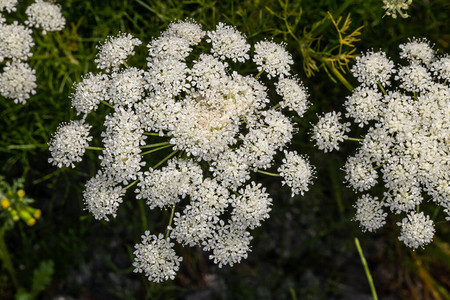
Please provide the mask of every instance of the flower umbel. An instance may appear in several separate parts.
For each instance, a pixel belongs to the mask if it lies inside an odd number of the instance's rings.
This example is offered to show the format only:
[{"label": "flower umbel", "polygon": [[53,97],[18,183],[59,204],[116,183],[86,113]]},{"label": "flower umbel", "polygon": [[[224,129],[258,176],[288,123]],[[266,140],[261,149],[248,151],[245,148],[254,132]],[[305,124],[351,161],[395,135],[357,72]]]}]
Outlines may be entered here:
[{"label": "flower umbel", "polygon": [[[363,139],[352,139],[360,142],[361,146],[356,155],[349,157],[344,167],[346,182],[357,192],[369,191],[381,181],[384,188],[382,200],[366,195],[358,199],[356,206],[356,218],[365,230],[373,231],[383,225],[386,214],[381,208],[386,207],[394,214],[406,214],[402,221],[397,223],[401,228],[400,240],[407,246],[415,249],[431,242],[434,234],[433,220],[419,211],[419,206],[426,205],[424,199],[428,198],[437,205],[448,210],[450,193],[449,185],[450,163],[449,157],[450,115],[448,111],[450,103],[450,88],[448,80],[448,55],[435,58],[435,52],[427,40],[413,38],[407,43],[400,45],[400,57],[406,59],[408,65],[395,67],[383,52],[370,51],[359,58],[352,70],[353,74],[362,83],[345,102],[348,117],[354,118],[359,127],[369,127]],[[390,74],[396,74],[391,87]]]},{"label": "flower umbel", "polygon": [[[107,220],[115,215],[127,189],[135,188],[137,201],[144,201],[152,209],[172,209],[166,236],[145,234],[142,243],[136,245],[134,271],[145,273],[149,280],[158,282],[174,278],[181,260],[172,249],[174,242],[184,245],[202,247],[204,251],[211,251],[210,259],[220,266],[235,264],[246,258],[250,249],[251,231],[269,217],[273,200],[261,184],[256,182],[255,172],[270,168],[274,163],[274,156],[289,144],[296,132],[293,119],[285,115],[279,107],[295,111],[301,117],[308,107],[308,93],[302,83],[290,74],[291,57],[284,45],[266,41],[258,42],[252,58],[246,36],[233,27],[220,22],[214,30],[206,32],[192,20],[172,22],[166,31],[148,43],[147,70],[126,65],[127,59],[142,42],[129,34],[110,37],[101,45],[95,61],[100,72],[96,74],[90,73],[74,86],[72,105],[85,121],[89,113],[105,105],[112,111],[106,116],[101,135],[102,147],[87,147],[89,127],[81,121],[75,121],[58,129],[51,143],[51,151],[54,156],[50,162],[59,166],[72,166],[74,161],[79,161],[85,149],[101,150],[100,161],[101,170],[87,182],[84,196],[87,209],[93,213],[95,218]],[[312,181],[314,170],[305,156],[285,151],[285,158],[279,170],[284,179],[282,183],[292,188],[292,196],[307,191]],[[271,85],[283,99],[277,107],[269,108],[269,88],[259,79],[258,71],[266,72],[268,78],[277,83]],[[153,152],[171,150],[156,166],[147,167]],[[209,53],[200,53],[196,47],[205,38],[211,45]],[[233,69],[237,63],[246,63],[247,73],[241,73]],[[81,126],[76,134],[72,132],[75,126]]]}]

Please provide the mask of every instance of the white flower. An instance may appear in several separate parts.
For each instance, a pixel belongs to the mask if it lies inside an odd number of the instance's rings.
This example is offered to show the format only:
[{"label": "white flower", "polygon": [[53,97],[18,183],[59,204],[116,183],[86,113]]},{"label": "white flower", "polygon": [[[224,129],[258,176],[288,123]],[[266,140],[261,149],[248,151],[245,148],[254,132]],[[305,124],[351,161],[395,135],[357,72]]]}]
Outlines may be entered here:
[{"label": "white flower", "polygon": [[191,204],[194,205],[204,211],[207,212],[212,211],[211,215],[219,215],[224,213],[230,201],[230,194],[228,190],[220,184],[217,180],[209,178],[205,178],[201,184],[191,192]]},{"label": "white flower", "polygon": [[59,31],[63,29],[66,21],[61,12],[61,6],[53,3],[42,0],[36,0],[36,2],[32,4],[26,9],[26,13],[28,17],[28,21],[26,23],[37,28],[42,28],[44,36],[48,31]]},{"label": "white flower", "polygon": [[156,94],[166,98],[171,98],[177,96],[182,92],[188,90],[191,86],[187,80],[189,70],[185,62],[170,58],[165,59],[155,59],[150,63],[148,65],[149,69],[145,79],[148,83],[149,88]]},{"label": "white flower", "polygon": [[383,109],[384,105],[383,100],[383,95],[375,90],[369,87],[360,86],[354,89],[353,94],[349,96],[344,104],[347,110],[346,117],[350,117],[354,118],[355,123],[359,123],[360,128],[367,125],[369,121],[374,120],[378,120],[381,116]]},{"label": "white flower", "polygon": [[30,95],[34,95],[36,92],[35,90],[37,86],[36,81],[35,70],[30,68],[30,67],[27,63],[18,61],[14,61],[11,63],[8,61],[3,69],[3,73],[0,73],[0,93],[3,97],[13,99],[15,103],[25,104]]},{"label": "white flower", "polygon": [[206,34],[202,29],[200,25],[193,20],[187,19],[182,21],[178,21],[170,23],[167,29],[163,34],[169,36],[175,36],[179,38],[185,39],[192,46],[198,44]]},{"label": "white flower", "polygon": [[447,214],[446,218],[446,221],[450,221],[450,209],[446,209],[443,211]]},{"label": "white flower", "polygon": [[407,212],[411,211],[421,203],[423,199],[421,195],[421,188],[416,185],[411,185],[407,186],[401,186],[390,191],[386,195],[386,205],[389,206],[391,211],[397,214],[403,212]]},{"label": "white flower", "polygon": [[418,175],[419,170],[415,161],[409,157],[402,156],[400,152],[398,155],[392,155],[383,165],[381,169],[386,188],[391,189],[397,190],[405,186],[417,185],[419,184]]},{"label": "white flower", "polygon": [[223,265],[228,265],[232,266],[236,263],[240,262],[242,258],[246,259],[250,250],[250,242],[252,239],[250,233],[233,225],[224,225],[222,220],[220,226],[218,227],[212,241],[208,242],[211,244],[205,248],[212,248],[212,253],[209,257],[216,265],[217,263],[220,269]]},{"label": "white flower", "polygon": [[449,80],[450,78],[450,56],[447,54],[438,59],[434,62],[433,62],[431,66],[431,70],[435,76],[436,76],[440,79],[445,80]]},{"label": "white flower", "polygon": [[349,137],[345,133],[351,130],[347,127],[349,127],[351,123],[340,123],[339,121],[341,113],[339,112],[337,113],[333,111],[326,114],[320,117],[318,123],[312,127],[312,139],[316,141],[316,146],[321,150],[328,152],[334,150],[334,149],[339,150],[339,146],[338,143],[344,141]]},{"label": "white flower", "polygon": [[426,217],[421,211],[420,213],[410,212],[405,219],[403,217],[402,223],[398,222],[397,225],[401,226],[401,230],[399,238],[405,245],[411,248],[416,249],[430,243],[432,241],[435,231],[433,222],[428,215]]},{"label": "white flower", "polygon": [[258,71],[263,71],[267,72],[267,77],[269,78],[278,76],[282,78],[289,75],[290,70],[290,66],[293,62],[292,56],[285,49],[286,45],[284,43],[278,44],[273,42],[267,41],[261,41],[255,44],[255,45],[253,61],[258,65]]},{"label": "white flower", "polygon": [[295,78],[282,78],[276,85],[276,92],[284,98],[280,102],[280,106],[283,108],[287,107],[291,110],[295,111],[301,117],[305,113],[309,106],[308,96],[307,90],[299,80]]},{"label": "white flower", "polygon": [[[72,98],[72,104],[79,114],[83,114],[83,122],[92,118],[86,115],[103,103],[108,111],[103,125],[99,129],[104,149],[100,156],[101,171],[86,184],[85,199],[87,208],[98,219],[107,219],[110,215],[114,217],[127,189],[133,187],[137,201],[145,201],[150,208],[171,209],[172,222],[167,228],[170,239],[183,245],[202,247],[204,251],[211,251],[210,259],[220,266],[236,264],[248,256],[252,237],[248,231],[259,226],[268,218],[272,203],[271,197],[260,184],[250,181],[252,172],[271,167],[278,151],[283,151],[293,138],[296,131],[293,118],[284,115],[281,109],[266,107],[271,100],[280,101],[278,107],[294,110],[301,116],[309,106],[307,90],[298,79],[288,76],[293,57],[284,49],[286,45],[263,41],[256,46],[254,62],[248,60],[249,45],[244,34],[233,27],[220,23],[214,31],[206,32],[192,20],[172,22],[161,35],[148,43],[147,70],[126,65],[126,60],[141,42],[126,34],[110,37],[100,46],[96,61],[99,69],[107,70],[96,75],[89,73],[75,88]],[[176,256],[169,239],[146,232],[141,243],[136,246],[135,272],[143,272],[150,280],[158,282],[174,278],[181,259]],[[308,190],[314,169],[305,158],[294,152],[288,152],[279,170],[284,177],[283,184],[291,185],[294,195]],[[257,70],[265,71],[269,79],[277,75],[278,82],[266,84],[266,80],[258,80]],[[205,52],[205,46],[193,48],[205,37],[212,46]],[[153,167],[144,169],[145,163],[164,157]],[[74,161],[79,159],[73,150],[70,158]],[[235,66],[240,62],[246,62],[245,68]]]},{"label": "white flower", "polygon": [[278,149],[281,150],[292,138],[294,128],[289,118],[285,116],[280,112],[272,109],[261,113],[264,118],[259,119],[250,129],[246,135],[241,135],[243,143],[240,149],[246,154],[249,163],[252,167],[262,169],[269,169],[272,163],[273,157]]},{"label": "white flower", "polygon": [[127,57],[135,54],[134,48],[142,43],[138,38],[134,38],[131,34],[120,33],[114,37],[108,37],[103,45],[96,46],[100,50],[95,61],[97,64],[97,68],[104,69],[108,72],[111,70],[115,71],[119,69],[126,61]]},{"label": "white flower", "polygon": [[31,49],[34,45],[31,29],[27,28],[16,21],[10,25],[0,22],[0,62],[2,62],[5,58],[9,58],[21,60],[26,60],[32,56]]},{"label": "white flower", "polygon": [[368,158],[372,161],[379,165],[391,157],[391,153],[390,149],[395,141],[393,137],[389,133],[385,127],[380,127],[380,123],[369,129],[362,142],[360,150],[363,155]]},{"label": "white flower", "polygon": [[388,15],[392,16],[392,18],[396,19],[398,13],[402,18],[407,18],[408,14],[402,10],[407,10],[412,2],[412,0],[382,0],[383,2],[383,7],[386,11],[386,15]]},{"label": "white flower", "polygon": [[81,82],[74,84],[75,92],[71,95],[72,101],[72,105],[76,110],[78,114],[82,113],[86,114],[97,109],[100,102],[109,100],[109,93],[107,92],[110,86],[109,79],[106,75],[100,73],[96,75],[89,73],[84,76]]},{"label": "white flower", "polygon": [[412,133],[415,129],[418,120],[416,114],[417,112],[414,106],[415,102],[412,97],[402,93],[398,92],[390,92],[385,96],[385,100],[387,104],[383,112],[383,117],[381,121],[383,126],[387,130],[392,134],[396,133],[398,135],[396,137],[397,141],[401,141],[405,139],[410,139]]},{"label": "white flower", "polygon": [[47,159],[50,164],[56,165],[60,168],[64,166],[75,168],[74,162],[80,162],[85,152],[85,148],[89,146],[87,143],[93,139],[89,134],[89,130],[93,127],[81,121],[72,121],[68,123],[63,123],[59,125],[57,130],[49,143],[49,151],[51,152],[52,158]]},{"label": "white flower", "polygon": [[149,54],[148,61],[148,65],[155,63],[155,60],[162,60],[171,59],[183,61],[189,54],[192,50],[190,41],[183,38],[172,35],[163,35],[158,38],[152,40],[147,46]]},{"label": "white flower", "polygon": [[95,219],[102,219],[109,221],[108,215],[112,215],[115,219],[119,205],[123,202],[122,198],[125,192],[124,188],[115,185],[103,172],[99,171],[97,175],[86,182],[86,188],[83,194],[84,200],[86,205],[86,209],[90,211],[94,215]]},{"label": "white flower", "polygon": [[247,53],[250,49],[250,45],[247,43],[245,35],[238,31],[232,26],[219,23],[216,27],[215,31],[211,31],[207,33],[209,39],[206,41],[212,44],[212,48],[211,51],[214,56],[218,57],[223,61],[226,57],[234,61],[232,62],[245,62],[245,60],[249,59],[249,55]]},{"label": "white flower", "polygon": [[417,63],[412,63],[411,65],[400,68],[397,75],[395,76],[395,80],[399,80],[401,82],[400,87],[407,91],[414,92],[419,92],[428,90],[432,81],[431,75],[426,68]]},{"label": "white flower", "polygon": [[172,138],[169,143],[174,144],[174,150],[178,149],[183,150],[193,156],[209,161],[217,158],[217,156],[232,144],[236,143],[236,135],[239,130],[239,126],[238,119],[230,120],[227,114],[220,110],[212,110],[206,105],[201,105],[193,99],[186,103],[179,112],[171,129],[170,134]]},{"label": "white flower", "polygon": [[395,73],[394,64],[391,60],[387,58],[385,53],[381,51],[379,52],[373,52],[372,50],[356,58],[356,64],[352,67],[351,71],[354,77],[356,77],[360,83],[364,86],[371,86],[375,87],[378,83],[384,86],[388,86],[390,83],[390,78],[392,73]]},{"label": "white flower", "polygon": [[132,111],[126,110],[120,107],[111,115],[106,116],[105,124],[106,130],[102,134],[104,146],[103,154],[99,157],[101,160],[101,166],[104,167],[105,172],[114,182],[127,184],[131,180],[136,180],[141,167],[145,165],[145,161],[142,161],[141,150],[140,146],[145,145],[145,140],[146,136],[143,135],[143,131],[137,116]]},{"label": "white flower", "polygon": [[147,199],[147,203],[151,209],[158,207],[162,208],[172,205],[180,200],[179,197],[185,198],[188,195],[192,194],[194,189],[198,188],[202,182],[203,178],[202,170],[198,164],[190,160],[183,160],[173,159],[168,162],[168,166],[164,167],[160,170],[151,170],[140,176],[140,181],[136,190],[137,195],[136,199]]},{"label": "white flower", "polygon": [[144,77],[144,71],[133,67],[132,68],[128,68],[118,73],[112,73],[110,79],[109,98],[111,104],[130,108],[136,103],[142,100],[147,83]]},{"label": "white flower", "polygon": [[[402,228],[400,239],[409,247],[416,248],[430,242],[434,233],[434,224],[417,209],[427,198],[445,210],[450,206],[450,161],[449,157],[450,127],[450,88],[448,84],[450,60],[448,54],[436,59],[434,51],[426,39],[414,39],[401,46],[400,57],[408,59],[408,65],[399,67],[398,71],[393,69],[393,65],[384,53],[370,53],[361,57],[352,70],[362,84],[346,102],[347,117],[352,117],[361,125],[374,121],[364,137],[357,155],[349,158],[345,166],[346,180],[356,191],[364,191],[374,187],[378,175],[376,169],[380,168],[384,189],[383,205],[388,207],[394,214],[409,213],[400,224]],[[396,73],[393,89],[388,90],[390,84],[388,80],[391,73]],[[379,83],[383,95],[370,88]],[[383,61],[390,63],[379,63]]]},{"label": "white flower", "polygon": [[309,186],[312,182],[314,175],[314,168],[309,162],[305,156],[298,155],[296,151],[284,151],[285,157],[282,161],[283,162],[278,169],[278,171],[283,178],[282,185],[286,184],[291,188],[292,192],[292,196],[296,195],[300,193],[303,195],[305,191],[309,191]]},{"label": "white flower", "polygon": [[346,174],[345,176],[345,180],[354,190],[362,192],[367,190],[371,188],[376,185],[378,176],[377,172],[372,167],[371,162],[367,158],[360,154],[358,155],[349,157],[343,169]]},{"label": "white flower", "polygon": [[371,232],[375,231],[380,228],[386,223],[385,219],[387,215],[383,210],[383,203],[379,202],[377,197],[373,197],[367,194],[366,194],[359,198],[354,206],[356,210],[355,220],[359,221],[363,231],[367,230]]},{"label": "white flower", "polygon": [[211,206],[210,209],[200,208],[197,201],[191,205],[187,205],[182,214],[175,212],[172,231],[170,236],[182,245],[187,245],[191,247],[200,246],[208,240],[212,239],[215,233],[214,230],[219,220],[217,213]]},{"label": "white flower", "polygon": [[269,218],[269,213],[271,210],[272,200],[269,195],[265,191],[267,190],[261,184],[257,184],[252,181],[250,185],[246,185],[245,189],[239,189],[239,196],[233,195],[231,203],[233,207],[231,218],[236,225],[237,226],[243,229],[249,228],[253,229],[260,226],[262,220]]},{"label": "white flower", "polygon": [[418,39],[414,38],[409,40],[409,42],[404,44],[400,44],[399,47],[401,49],[400,53],[400,57],[408,59],[411,62],[416,62],[420,63],[421,62],[427,65],[434,59],[434,51],[430,45],[429,41],[425,39]]},{"label": "white flower", "polygon": [[2,11],[6,11],[10,13],[11,12],[16,11],[16,5],[18,4],[18,0],[0,0],[0,12]]},{"label": "white flower", "polygon": [[151,235],[149,231],[145,231],[145,234],[141,236],[142,242],[135,245],[135,251],[133,252],[135,259],[133,263],[134,271],[136,273],[145,273],[149,281],[160,282],[170,279],[174,279],[179,267],[182,257],[177,256],[175,251],[173,249],[174,243],[171,243],[169,238],[165,239],[162,234],[157,235]]},{"label": "white flower", "polygon": [[212,161],[211,164],[210,170],[215,178],[220,181],[223,186],[228,187],[235,190],[241,185],[250,179],[250,167],[245,153],[241,149],[231,150],[231,149],[220,153],[216,160]]}]

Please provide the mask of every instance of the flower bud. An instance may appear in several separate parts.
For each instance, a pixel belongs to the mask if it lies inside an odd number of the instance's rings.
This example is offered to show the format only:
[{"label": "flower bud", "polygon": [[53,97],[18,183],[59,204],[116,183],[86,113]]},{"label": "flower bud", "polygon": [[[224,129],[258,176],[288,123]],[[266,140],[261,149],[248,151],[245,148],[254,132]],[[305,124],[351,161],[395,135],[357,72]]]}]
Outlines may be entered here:
[{"label": "flower bud", "polygon": [[11,212],[10,213],[13,220],[14,221],[16,222],[20,219],[17,211],[13,209],[9,211]]},{"label": "flower bud", "polygon": [[24,209],[19,211],[19,215],[20,217],[27,225],[32,226],[36,223],[36,221],[26,209]]}]

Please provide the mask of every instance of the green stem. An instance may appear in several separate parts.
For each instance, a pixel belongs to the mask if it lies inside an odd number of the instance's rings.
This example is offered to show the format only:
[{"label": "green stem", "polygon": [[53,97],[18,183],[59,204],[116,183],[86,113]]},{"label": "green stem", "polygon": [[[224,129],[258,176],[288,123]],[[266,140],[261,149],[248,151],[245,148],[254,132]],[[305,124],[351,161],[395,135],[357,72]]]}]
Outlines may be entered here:
[{"label": "green stem", "polygon": [[276,108],[280,107],[280,103],[279,103],[275,105],[270,109],[278,109]]},{"label": "green stem", "polygon": [[[152,136],[160,136],[161,137],[158,133],[146,132],[142,133],[145,135]],[[164,134],[163,136],[165,136]]]},{"label": "green stem", "polygon": [[255,77],[256,80],[258,78],[263,74],[264,70],[261,70]]},{"label": "green stem", "polygon": [[378,300],[378,298],[373,281],[368,265],[361,248],[358,238],[355,237],[355,244],[359,254],[361,258],[361,262],[362,262],[366,275],[370,286],[372,294],[374,300]]},{"label": "green stem", "polygon": [[173,146],[170,144],[168,145],[167,145],[151,150],[145,152],[141,154],[143,156],[147,154],[149,154],[163,149]]},{"label": "green stem", "polygon": [[267,175],[276,177],[280,177],[281,176],[280,174],[272,173],[260,170],[257,170],[256,172]]},{"label": "green stem", "polygon": [[89,146],[84,148],[87,150],[94,150],[101,151],[106,149],[107,148],[99,147],[93,147]]},{"label": "green stem", "polygon": [[347,137],[347,140],[352,141],[356,141],[359,142],[364,140],[360,138],[353,138],[349,137],[348,139]]},{"label": "green stem", "polygon": [[167,145],[171,144],[168,142],[163,142],[159,143],[151,144],[143,146],[139,147],[142,149],[150,148],[153,148],[161,146]]},{"label": "green stem", "polygon": [[5,242],[4,239],[5,228],[3,227],[0,233],[0,258],[3,262],[5,268],[6,268],[10,275],[14,285],[17,291],[19,288],[19,283],[15,274],[15,273],[11,258]]},{"label": "green stem", "polygon": [[153,165],[153,169],[156,169],[158,167],[173,156],[179,151],[177,150],[174,151],[163,159],[158,163],[154,166]]},{"label": "green stem", "polygon": [[135,180],[135,181],[126,186],[125,189],[128,189],[134,185],[138,182],[139,182],[139,180]]},{"label": "green stem", "polygon": [[292,299],[293,300],[297,300],[296,293],[294,289],[295,288],[290,288],[290,292]]},{"label": "green stem", "polygon": [[172,208],[170,217],[169,222],[167,227],[168,227],[166,232],[165,239],[167,239],[171,230],[168,228],[171,227],[174,215],[175,207],[175,203]]},{"label": "green stem", "polygon": [[145,212],[144,201],[144,199],[139,199],[138,202],[139,210],[141,217],[142,226],[144,231],[147,230],[148,230],[147,219]]},{"label": "green stem", "polygon": [[374,170],[375,170],[381,167],[387,163],[385,162],[377,166],[372,168]]},{"label": "green stem", "polygon": [[383,94],[386,95],[386,92],[384,88],[383,87],[380,82],[378,82],[378,86],[379,86]]},{"label": "green stem", "polygon": [[113,108],[113,106],[107,102],[103,100],[102,99],[101,103],[111,108]]}]

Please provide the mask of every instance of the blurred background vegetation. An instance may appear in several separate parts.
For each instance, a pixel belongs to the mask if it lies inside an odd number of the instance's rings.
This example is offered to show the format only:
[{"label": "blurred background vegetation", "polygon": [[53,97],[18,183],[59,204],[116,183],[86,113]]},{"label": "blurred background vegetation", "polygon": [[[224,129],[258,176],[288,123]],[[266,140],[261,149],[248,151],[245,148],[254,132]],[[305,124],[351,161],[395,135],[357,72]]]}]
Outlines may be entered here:
[{"label": "blurred background vegetation", "polygon": [[[341,151],[326,155],[313,148],[308,130],[317,120],[316,113],[339,110],[355,81],[347,69],[358,54],[369,49],[382,49],[398,63],[398,45],[413,37],[427,37],[443,53],[448,53],[450,42],[449,22],[450,4],[447,0],[414,0],[408,12],[411,17],[407,19],[384,17],[381,0],[321,0],[311,1],[245,0],[241,1],[187,0],[152,1],[148,0],[121,0],[99,1],[65,0],[60,2],[68,24],[64,30],[43,36],[37,32],[30,64],[35,68],[38,80],[37,94],[24,105],[16,105],[11,100],[0,97],[0,172],[11,185],[14,178],[23,178],[26,196],[34,199],[33,207],[42,210],[42,216],[33,227],[19,221],[4,237],[18,282],[23,290],[32,291],[36,284],[34,278],[45,278],[43,291],[21,295],[46,299],[371,299],[371,292],[353,239],[358,236],[369,265],[380,299],[450,299],[450,229],[447,221],[436,224],[437,233],[433,243],[422,249],[411,251],[397,241],[398,229],[391,215],[383,229],[374,234],[361,232],[353,218],[356,195],[344,186],[342,167],[347,156],[355,151],[357,144],[343,144]],[[167,225],[167,213],[146,208],[140,211],[132,192],[124,201],[117,217],[109,222],[97,221],[83,209],[82,194],[85,182],[96,173],[99,165],[94,153],[88,153],[75,169],[68,168],[58,169],[48,164],[49,153],[46,145],[60,122],[77,118],[69,100],[73,83],[79,81],[82,75],[95,69],[96,45],[110,35],[128,31],[146,44],[173,20],[191,17],[207,29],[213,29],[218,22],[232,24],[246,34],[251,44],[266,38],[285,42],[295,61],[293,71],[308,87],[313,105],[304,118],[298,119],[299,129],[291,148],[309,155],[317,170],[315,183],[303,197],[291,198],[289,189],[280,188],[282,182],[261,176],[257,178],[267,187],[274,200],[270,219],[253,232],[252,250],[248,259],[233,267],[217,268],[200,249],[177,247],[177,253],[185,258],[176,280],[158,284],[151,283],[143,276],[132,272],[132,254],[134,245],[146,229],[159,231]],[[14,299],[17,291],[10,273],[4,265],[0,272],[0,299]],[[98,137],[105,111],[98,110],[87,118],[93,126],[92,134]],[[141,46],[129,65],[145,67],[146,46]],[[24,10],[31,1],[21,1],[16,14],[5,14],[8,20],[25,20]]]}]

